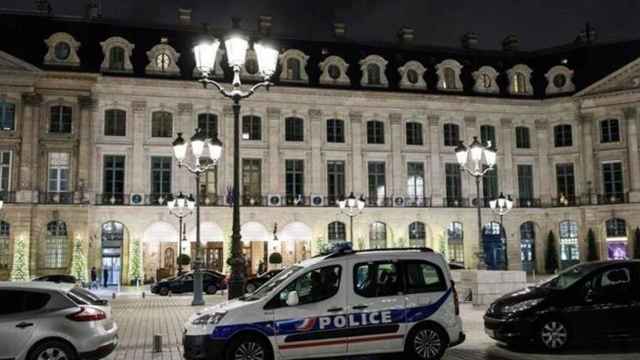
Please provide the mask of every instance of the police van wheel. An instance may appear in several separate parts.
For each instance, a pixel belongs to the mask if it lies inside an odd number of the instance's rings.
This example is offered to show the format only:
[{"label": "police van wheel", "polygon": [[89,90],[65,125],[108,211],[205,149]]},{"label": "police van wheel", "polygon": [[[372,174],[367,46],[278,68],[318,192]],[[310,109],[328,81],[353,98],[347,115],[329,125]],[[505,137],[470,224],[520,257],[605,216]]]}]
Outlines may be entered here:
[{"label": "police van wheel", "polygon": [[410,335],[408,336],[405,348],[405,352],[414,359],[427,360],[436,360],[441,358],[447,348],[448,344],[447,336],[442,330],[435,326],[431,325],[424,325],[418,327],[411,331]]},{"label": "police van wheel", "polygon": [[226,355],[226,360],[272,360],[272,355],[270,345],[263,339],[255,335],[253,336],[241,336],[233,340],[229,346]]}]

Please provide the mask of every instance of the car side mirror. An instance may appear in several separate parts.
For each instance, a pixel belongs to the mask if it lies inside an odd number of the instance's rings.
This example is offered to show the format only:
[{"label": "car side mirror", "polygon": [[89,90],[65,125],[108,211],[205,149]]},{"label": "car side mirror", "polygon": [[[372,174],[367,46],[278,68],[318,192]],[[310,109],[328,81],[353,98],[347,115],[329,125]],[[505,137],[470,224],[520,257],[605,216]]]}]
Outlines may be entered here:
[{"label": "car side mirror", "polygon": [[292,291],[288,293],[286,303],[289,306],[295,306],[299,304],[299,299],[297,291]]}]

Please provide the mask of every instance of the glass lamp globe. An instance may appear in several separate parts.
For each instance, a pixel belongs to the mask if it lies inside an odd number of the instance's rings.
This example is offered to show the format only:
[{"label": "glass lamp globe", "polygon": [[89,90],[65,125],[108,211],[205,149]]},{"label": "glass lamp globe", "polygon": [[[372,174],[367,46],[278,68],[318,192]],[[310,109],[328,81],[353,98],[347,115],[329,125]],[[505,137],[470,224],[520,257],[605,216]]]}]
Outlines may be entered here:
[{"label": "glass lamp globe", "polygon": [[262,42],[260,43],[255,43],[254,48],[256,53],[258,64],[259,69],[264,78],[267,79],[271,77],[275,72],[277,66],[278,56],[278,51],[274,47],[266,43]]},{"label": "glass lamp globe", "polygon": [[347,199],[347,206],[350,208],[355,208],[356,206],[356,198],[352,191]]},{"label": "glass lamp globe", "polygon": [[365,206],[366,203],[363,195],[361,195],[357,202],[357,206],[359,210],[363,210]]},{"label": "glass lamp globe", "polygon": [[460,142],[458,146],[455,148],[456,158],[459,165],[464,166],[466,163],[468,159],[468,154],[466,146],[461,142]]},{"label": "glass lamp globe", "polygon": [[192,193],[191,193],[187,199],[187,208],[191,210],[194,209],[195,205],[195,200]]},{"label": "glass lamp globe", "polygon": [[194,53],[196,62],[196,66],[203,76],[207,76],[213,69],[215,65],[215,61],[218,49],[220,44],[219,40],[215,39],[213,41],[207,42],[202,42],[193,48]]},{"label": "glass lamp globe", "polygon": [[248,40],[244,36],[239,33],[232,33],[225,41],[225,45],[228,62],[229,66],[233,68],[237,66],[239,67],[245,64],[246,58],[247,50],[249,46]]},{"label": "glass lamp globe", "polygon": [[178,133],[177,137],[172,144],[173,149],[176,159],[180,162],[184,161],[185,157],[186,157],[187,145],[183,137],[182,138],[182,133]]},{"label": "glass lamp globe", "polygon": [[221,141],[216,137],[210,141],[209,144],[209,151],[210,159],[215,163],[220,159],[223,145]]},{"label": "glass lamp globe", "polygon": [[481,161],[482,157],[483,148],[481,144],[478,141],[477,137],[474,137],[472,143],[470,147],[471,159],[476,162],[477,162]]},{"label": "glass lamp globe", "polygon": [[200,129],[196,129],[195,133],[191,138],[191,143],[193,154],[195,157],[199,159],[203,153],[206,139],[206,135]]},{"label": "glass lamp globe", "polygon": [[488,148],[484,150],[484,153],[487,165],[490,167],[493,167],[496,163],[496,151],[493,149],[488,149]]}]

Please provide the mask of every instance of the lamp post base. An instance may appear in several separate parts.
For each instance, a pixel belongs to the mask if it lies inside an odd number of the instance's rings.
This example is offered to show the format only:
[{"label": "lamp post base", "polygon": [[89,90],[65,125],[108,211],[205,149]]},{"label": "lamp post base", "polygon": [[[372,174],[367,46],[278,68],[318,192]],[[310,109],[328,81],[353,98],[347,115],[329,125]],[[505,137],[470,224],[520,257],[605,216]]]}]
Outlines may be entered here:
[{"label": "lamp post base", "polygon": [[193,295],[192,306],[200,306],[205,304],[203,296],[203,275],[200,269],[200,263],[198,259],[195,264],[195,267],[193,279]]},{"label": "lamp post base", "polygon": [[230,273],[228,288],[229,286],[228,296],[229,300],[237,298],[245,294],[245,276],[244,272],[245,266],[245,261],[242,256],[238,256],[230,259],[229,264],[232,269],[231,275]]}]

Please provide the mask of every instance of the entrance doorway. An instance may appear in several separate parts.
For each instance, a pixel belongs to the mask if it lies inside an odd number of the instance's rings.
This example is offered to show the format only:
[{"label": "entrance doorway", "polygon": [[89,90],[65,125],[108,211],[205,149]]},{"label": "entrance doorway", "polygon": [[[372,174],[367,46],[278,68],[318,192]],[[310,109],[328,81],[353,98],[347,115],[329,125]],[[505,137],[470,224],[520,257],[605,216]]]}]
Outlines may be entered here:
[{"label": "entrance doorway", "polygon": [[507,265],[506,260],[506,235],[500,224],[496,222],[492,222],[485,225],[483,231],[483,244],[485,260],[488,270],[506,270]]},{"label": "entrance doorway", "polygon": [[223,255],[223,242],[209,242],[206,247],[205,254],[205,263],[207,269],[214,270],[219,272],[223,271],[224,260]]},{"label": "entrance doorway", "polygon": [[528,273],[533,273],[535,270],[535,226],[533,222],[524,222],[520,227],[520,235],[521,239],[520,242],[522,270]]},{"label": "entrance doorway", "polygon": [[110,221],[103,224],[101,230],[101,244],[102,266],[102,270],[99,275],[101,278],[100,284],[105,285],[105,274],[107,286],[119,286],[121,283],[121,258],[122,246],[124,238],[124,226],[120,222]]},{"label": "entrance doorway", "polygon": [[118,253],[117,257],[113,255],[108,255],[103,252],[102,262],[102,266],[103,272],[101,275],[103,275],[102,284],[104,284],[105,269],[106,270],[107,282],[107,286],[120,286],[121,266],[121,258]]},{"label": "entrance doorway", "polygon": [[613,218],[606,221],[606,239],[608,260],[621,260],[628,259],[627,235],[626,224],[625,220],[618,218]]}]

